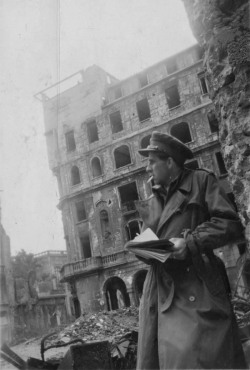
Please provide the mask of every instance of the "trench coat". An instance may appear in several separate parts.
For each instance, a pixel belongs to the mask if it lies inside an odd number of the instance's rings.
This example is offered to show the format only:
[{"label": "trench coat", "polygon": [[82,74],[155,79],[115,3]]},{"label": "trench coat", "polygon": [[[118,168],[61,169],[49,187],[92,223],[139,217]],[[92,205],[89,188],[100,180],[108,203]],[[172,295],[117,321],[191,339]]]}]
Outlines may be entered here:
[{"label": "trench coat", "polygon": [[143,293],[140,304],[139,317],[139,332],[137,362],[137,369],[231,369],[246,368],[244,356],[239,336],[236,322],[229,298],[229,285],[224,265],[220,259],[214,255],[213,250],[232,242],[243,234],[243,229],[236,212],[213,174],[205,170],[199,170],[193,171],[186,168],[176,182],[170,185],[168,194],[164,197],[160,186],[153,187],[153,194],[149,199],[137,202],[137,208],[144,222],[144,228],[148,227],[152,229],[160,239],[169,239],[175,237],[184,237],[188,248],[188,257],[184,260],[168,259],[164,264],[151,259],[149,270],[144,283]]}]

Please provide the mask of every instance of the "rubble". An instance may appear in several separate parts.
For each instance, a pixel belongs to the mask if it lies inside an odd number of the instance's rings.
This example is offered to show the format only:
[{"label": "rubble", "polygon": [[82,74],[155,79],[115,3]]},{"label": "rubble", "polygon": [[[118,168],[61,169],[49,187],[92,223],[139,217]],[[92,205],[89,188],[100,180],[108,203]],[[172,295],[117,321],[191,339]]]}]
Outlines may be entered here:
[{"label": "rubble", "polygon": [[138,331],[138,308],[134,307],[129,307],[111,311],[103,311],[96,313],[85,313],[73,323],[58,333],[48,338],[46,346],[48,345],[56,345],[66,343],[75,339],[81,339],[87,342],[98,340],[107,340],[112,343],[118,340],[123,336],[133,331]]}]

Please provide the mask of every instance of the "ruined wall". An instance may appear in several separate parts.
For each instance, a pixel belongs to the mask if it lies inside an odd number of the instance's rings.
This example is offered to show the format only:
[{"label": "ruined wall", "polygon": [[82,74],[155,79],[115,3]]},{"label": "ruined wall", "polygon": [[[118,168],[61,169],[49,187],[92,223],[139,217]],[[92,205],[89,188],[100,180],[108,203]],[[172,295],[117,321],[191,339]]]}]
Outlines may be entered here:
[{"label": "ruined wall", "polygon": [[210,84],[210,96],[213,101],[220,124],[220,135],[221,148],[229,176],[229,181],[234,194],[242,221],[246,227],[246,235],[249,241],[250,235],[250,162],[250,123],[249,119],[250,107],[250,43],[249,0],[183,0],[185,5],[193,32],[199,43],[205,48],[204,63],[207,71],[206,75]]},{"label": "ruined wall", "polygon": [[45,335],[53,331],[60,326],[68,324],[70,319],[67,313],[65,303],[65,297],[61,295],[55,296],[40,297],[35,304],[18,304],[12,312],[15,326],[14,327],[13,343],[16,343],[34,336],[40,335]]}]

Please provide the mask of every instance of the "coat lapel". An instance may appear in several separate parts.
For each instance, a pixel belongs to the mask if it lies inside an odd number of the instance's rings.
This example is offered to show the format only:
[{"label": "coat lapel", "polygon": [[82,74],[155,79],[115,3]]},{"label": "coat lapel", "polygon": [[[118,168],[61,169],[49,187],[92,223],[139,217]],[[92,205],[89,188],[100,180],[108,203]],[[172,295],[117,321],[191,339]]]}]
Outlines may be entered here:
[{"label": "coat lapel", "polygon": [[173,193],[171,197],[168,201],[161,215],[157,229],[157,234],[159,233],[161,229],[172,216],[176,213],[181,210],[184,205],[183,203],[187,201],[187,194],[190,193],[192,184],[192,173],[188,173],[185,177],[182,182],[179,186],[177,190]]}]

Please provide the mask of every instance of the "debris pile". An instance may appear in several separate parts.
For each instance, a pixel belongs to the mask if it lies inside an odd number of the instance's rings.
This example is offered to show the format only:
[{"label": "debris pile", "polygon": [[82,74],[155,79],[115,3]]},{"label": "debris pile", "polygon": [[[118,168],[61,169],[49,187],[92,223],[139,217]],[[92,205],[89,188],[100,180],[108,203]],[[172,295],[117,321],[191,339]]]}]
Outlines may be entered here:
[{"label": "debris pile", "polygon": [[138,334],[138,323],[139,319],[138,308],[134,307],[130,307],[111,311],[104,311],[97,313],[85,313],[72,324],[68,326],[58,333],[51,334],[45,337],[43,341],[44,346],[41,353],[46,351],[51,348],[56,347],[60,347],[70,345],[79,341],[88,343],[96,341],[108,341],[110,344],[110,353],[112,360],[113,368],[116,370],[135,369],[136,365],[136,361]]},{"label": "debris pile", "polygon": [[239,327],[242,328],[247,326],[250,325],[250,301],[242,297],[238,296],[237,296],[233,298],[232,301],[233,306],[236,317],[237,322]]},{"label": "debris pile", "polygon": [[114,343],[127,333],[138,330],[138,308],[134,307],[129,307],[112,311],[103,311],[96,313],[85,313],[73,323],[58,333],[50,337],[45,345],[56,345],[70,342],[75,339],[81,339],[87,342],[98,340],[98,341],[107,340]]}]

